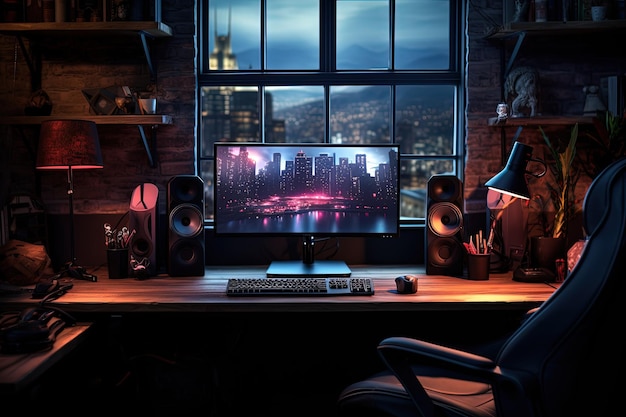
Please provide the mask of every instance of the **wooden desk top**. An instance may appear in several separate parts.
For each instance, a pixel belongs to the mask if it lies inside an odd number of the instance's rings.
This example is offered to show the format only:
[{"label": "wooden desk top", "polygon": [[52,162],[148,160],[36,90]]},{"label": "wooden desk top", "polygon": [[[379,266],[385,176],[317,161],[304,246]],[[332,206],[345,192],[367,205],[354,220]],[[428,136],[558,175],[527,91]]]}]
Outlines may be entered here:
[{"label": "wooden desk top", "polygon": [[91,324],[77,324],[77,325],[65,328],[58,335],[51,349],[39,352],[19,354],[8,354],[0,353],[0,394],[12,394],[18,392],[42,375],[47,370],[75,348],[81,342],[85,336],[85,332],[90,328]]},{"label": "wooden desk top", "polygon": [[[511,280],[511,273],[491,274],[488,281],[473,281],[456,277],[425,275],[423,266],[351,266],[353,277],[370,277],[374,279],[375,296],[273,296],[235,297],[227,296],[225,292],[227,279],[231,277],[264,277],[266,267],[207,267],[204,277],[179,277],[159,276],[144,280],[130,279],[109,279],[106,269],[88,270],[98,276],[98,282],[75,280],[74,287],[61,297],[50,303],[70,312],[101,313],[186,312],[285,312],[394,311],[523,309],[538,306],[552,294],[559,284],[522,283]],[[408,295],[396,294],[394,278],[403,274],[413,274],[419,277],[417,294]],[[27,293],[18,296],[2,297],[0,302],[12,308],[23,308],[36,302]]]}]

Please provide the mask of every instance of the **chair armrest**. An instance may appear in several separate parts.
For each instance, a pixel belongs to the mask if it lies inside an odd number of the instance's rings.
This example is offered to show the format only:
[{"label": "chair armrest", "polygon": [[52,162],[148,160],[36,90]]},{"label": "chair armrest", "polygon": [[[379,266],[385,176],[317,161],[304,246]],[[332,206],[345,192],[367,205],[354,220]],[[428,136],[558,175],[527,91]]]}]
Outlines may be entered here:
[{"label": "chair armrest", "polygon": [[466,370],[485,371],[490,375],[494,369],[495,363],[491,359],[482,356],[424,341],[405,337],[391,337],[382,341],[378,346],[379,353],[385,358],[390,350],[395,353],[404,352],[407,358],[414,358],[418,360],[417,364],[432,365],[442,366],[446,369],[468,371]]},{"label": "chair armrest", "polygon": [[467,352],[423,341],[405,337],[391,337],[382,341],[377,349],[385,364],[399,380],[411,398],[421,417],[434,417],[434,407],[432,401],[424,389],[413,370],[413,366],[420,365],[444,371],[437,374],[451,377],[460,376],[464,379],[478,381],[491,384],[498,379],[503,378],[493,360]]}]

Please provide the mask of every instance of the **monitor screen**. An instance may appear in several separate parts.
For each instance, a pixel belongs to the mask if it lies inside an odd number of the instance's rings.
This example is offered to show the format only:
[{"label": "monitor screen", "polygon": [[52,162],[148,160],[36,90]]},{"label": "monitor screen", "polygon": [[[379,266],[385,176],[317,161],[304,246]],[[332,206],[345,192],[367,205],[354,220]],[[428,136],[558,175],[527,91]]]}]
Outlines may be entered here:
[{"label": "monitor screen", "polygon": [[302,236],[303,246],[303,264],[314,265],[313,246],[316,238],[346,236],[396,236],[399,232],[399,150],[397,145],[292,144],[227,143],[215,143],[215,186],[214,229],[216,235]]}]

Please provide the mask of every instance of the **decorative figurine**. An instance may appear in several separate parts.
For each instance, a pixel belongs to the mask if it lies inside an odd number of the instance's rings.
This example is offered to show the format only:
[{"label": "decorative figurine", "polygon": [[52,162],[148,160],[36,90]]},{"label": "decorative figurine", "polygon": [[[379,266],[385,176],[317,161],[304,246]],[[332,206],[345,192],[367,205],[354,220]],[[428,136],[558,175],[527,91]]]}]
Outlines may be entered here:
[{"label": "decorative figurine", "polygon": [[606,107],[602,101],[599,95],[600,88],[596,85],[589,85],[583,87],[583,91],[586,95],[583,113],[584,116],[596,116],[598,111],[605,111]]},{"label": "decorative figurine", "polygon": [[511,108],[511,117],[533,117],[537,115],[538,104],[539,82],[539,74],[535,68],[527,67],[517,67],[510,72],[505,81],[505,91],[508,98],[513,97]]},{"label": "decorative figurine", "polygon": [[497,118],[498,120],[502,120],[508,118],[508,105],[505,103],[499,103],[496,108]]}]

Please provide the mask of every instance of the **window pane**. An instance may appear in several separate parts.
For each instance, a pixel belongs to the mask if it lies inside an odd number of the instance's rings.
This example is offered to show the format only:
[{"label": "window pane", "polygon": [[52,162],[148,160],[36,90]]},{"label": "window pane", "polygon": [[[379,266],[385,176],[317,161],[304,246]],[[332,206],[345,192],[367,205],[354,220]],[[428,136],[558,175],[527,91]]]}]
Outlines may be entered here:
[{"label": "window pane", "polygon": [[401,147],[401,153],[425,155],[453,155],[455,151],[455,111],[454,86],[442,85],[417,86],[413,85],[403,86],[396,87],[396,141]]},{"label": "window pane", "polygon": [[448,1],[436,0],[396,0],[395,29],[395,69],[445,70],[449,68],[450,56],[449,50],[450,40],[450,6]]},{"label": "window pane", "polygon": [[390,143],[390,118],[391,88],[387,86],[332,86],[330,90],[330,134],[332,143],[364,144],[377,143]]},{"label": "window pane", "polygon": [[[298,143],[302,142],[319,143],[324,143],[325,121],[324,90],[322,86],[292,86],[288,87],[266,87],[266,142],[277,142]],[[282,125],[282,141],[280,131]]]},{"label": "window pane", "polygon": [[201,91],[202,109],[201,125],[202,145],[201,155],[206,156],[212,155],[214,142],[224,141],[243,142],[260,142],[258,89],[254,87],[203,87]]},{"label": "window pane", "polygon": [[213,219],[213,208],[214,204],[213,197],[214,184],[213,177],[213,160],[202,160],[200,163],[200,175],[204,182],[205,200],[205,219]]},{"label": "window pane", "polygon": [[401,202],[400,213],[401,217],[410,218],[426,218],[426,202],[427,182],[433,175],[446,174],[454,174],[454,164],[450,160],[404,159],[400,161],[400,174]]},{"label": "window pane", "polygon": [[389,15],[389,2],[385,0],[338,0],[336,5],[337,17],[337,30],[336,52],[337,69],[341,70],[354,69],[388,69],[390,65],[390,54],[389,46],[390,42]]},{"label": "window pane", "polygon": [[319,70],[319,45],[320,41],[319,34],[319,0],[267,0],[266,59],[266,68],[270,70]]},{"label": "window pane", "polygon": [[209,4],[209,46],[210,50],[209,63],[209,70],[260,69],[261,56],[260,51],[261,39],[260,0],[241,0],[234,2],[230,0],[211,0]]}]

